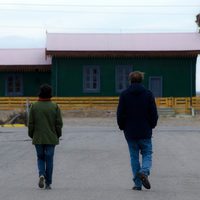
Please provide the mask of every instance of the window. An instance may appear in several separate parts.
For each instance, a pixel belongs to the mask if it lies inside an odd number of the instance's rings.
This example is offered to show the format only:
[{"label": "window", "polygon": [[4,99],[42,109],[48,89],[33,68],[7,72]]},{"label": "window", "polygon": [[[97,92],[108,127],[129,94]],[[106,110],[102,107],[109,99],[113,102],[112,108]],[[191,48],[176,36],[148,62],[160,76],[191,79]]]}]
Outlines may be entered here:
[{"label": "window", "polygon": [[100,88],[100,71],[99,66],[84,66],[83,73],[83,88],[84,92],[99,92]]},{"label": "window", "polygon": [[121,92],[126,89],[129,85],[128,76],[131,71],[132,73],[132,66],[128,65],[129,66],[125,65],[119,65],[121,66],[116,66],[116,71],[115,75],[116,83],[116,92]]},{"label": "window", "polygon": [[22,76],[19,74],[11,74],[7,76],[6,79],[6,96],[21,96],[23,95],[22,88]]}]

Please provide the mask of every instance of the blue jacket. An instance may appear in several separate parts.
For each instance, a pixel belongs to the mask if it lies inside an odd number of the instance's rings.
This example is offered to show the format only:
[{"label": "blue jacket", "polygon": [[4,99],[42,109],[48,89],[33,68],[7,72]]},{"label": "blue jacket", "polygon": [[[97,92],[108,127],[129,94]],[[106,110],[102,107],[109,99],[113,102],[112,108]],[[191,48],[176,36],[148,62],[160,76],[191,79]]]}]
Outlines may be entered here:
[{"label": "blue jacket", "polygon": [[158,115],[154,97],[151,91],[145,89],[143,85],[138,83],[134,83],[129,86],[129,88],[122,92],[119,99],[119,102],[117,110],[117,121],[119,128],[119,129],[124,131],[125,137],[128,140],[143,139],[147,139],[152,137],[152,129],[157,125]]}]

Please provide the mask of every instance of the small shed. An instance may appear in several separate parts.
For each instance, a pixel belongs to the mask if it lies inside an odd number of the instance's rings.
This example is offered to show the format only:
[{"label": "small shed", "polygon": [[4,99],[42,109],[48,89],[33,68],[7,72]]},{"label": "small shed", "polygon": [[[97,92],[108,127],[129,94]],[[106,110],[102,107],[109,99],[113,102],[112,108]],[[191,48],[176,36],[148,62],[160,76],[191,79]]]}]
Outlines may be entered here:
[{"label": "small shed", "polygon": [[55,96],[118,96],[128,85],[128,75],[131,71],[138,70],[143,71],[145,75],[144,85],[152,91],[156,97],[180,97],[195,96],[195,82],[196,64],[197,56],[200,52],[200,33],[152,33],[118,34],[102,34],[86,33],[82,34],[58,33],[47,33],[46,55],[52,57],[52,69],[51,80],[53,87]]},{"label": "small shed", "polygon": [[0,49],[0,96],[37,96],[39,86],[43,83],[50,83],[51,76],[50,72],[51,72],[51,57],[46,57],[45,52],[45,48],[41,49]]}]

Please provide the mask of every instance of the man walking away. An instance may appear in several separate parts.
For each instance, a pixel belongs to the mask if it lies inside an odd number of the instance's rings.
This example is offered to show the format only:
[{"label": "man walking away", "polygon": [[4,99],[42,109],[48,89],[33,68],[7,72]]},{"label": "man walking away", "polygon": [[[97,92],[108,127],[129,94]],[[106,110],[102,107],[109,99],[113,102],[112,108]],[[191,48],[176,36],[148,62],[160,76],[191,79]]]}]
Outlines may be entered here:
[{"label": "man walking away", "polygon": [[32,138],[32,142],[35,146],[37,156],[37,160],[39,175],[39,181],[38,185],[40,188],[51,189],[52,180],[53,166],[53,161],[55,145],[59,144],[59,138],[62,134],[61,130],[63,124],[60,110],[57,104],[52,102],[51,101],[52,93],[52,89],[50,85],[45,84],[40,87],[39,97],[38,101],[32,104],[29,115],[28,132],[29,137]]},{"label": "man walking away", "polygon": [[[117,110],[117,122],[120,130],[123,130],[128,145],[130,156],[131,166],[133,175],[133,179],[134,185],[132,189],[135,190],[142,190],[142,184],[146,189],[150,189],[151,187],[148,177],[150,175],[150,171],[152,164],[152,129],[156,127],[158,118],[157,110],[154,97],[151,91],[147,90],[141,83],[144,77],[144,73],[138,71],[134,71],[129,74],[129,80],[131,85],[126,90],[121,93]],[[141,153],[142,159],[142,163],[139,159]]]}]

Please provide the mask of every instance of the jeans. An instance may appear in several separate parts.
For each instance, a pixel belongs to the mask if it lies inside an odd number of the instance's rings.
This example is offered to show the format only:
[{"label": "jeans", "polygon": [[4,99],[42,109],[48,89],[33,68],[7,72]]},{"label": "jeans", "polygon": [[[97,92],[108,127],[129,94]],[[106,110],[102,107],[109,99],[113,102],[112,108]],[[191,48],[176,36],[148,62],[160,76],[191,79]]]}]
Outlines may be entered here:
[{"label": "jeans", "polygon": [[[141,181],[137,175],[140,171],[141,174],[141,172],[148,176],[149,174],[150,176],[150,171],[152,164],[152,143],[151,139],[141,139],[139,140],[127,141],[129,149],[131,166],[133,175],[133,182],[134,182],[136,187],[142,187],[142,185]],[[139,154],[143,155],[142,156],[141,163],[140,162],[140,158]]]},{"label": "jeans", "polygon": [[35,145],[37,156],[37,162],[38,166],[39,176],[44,176],[46,181],[46,184],[49,185],[52,183],[53,165],[53,159],[54,155],[55,145],[48,145],[39,144]]}]

